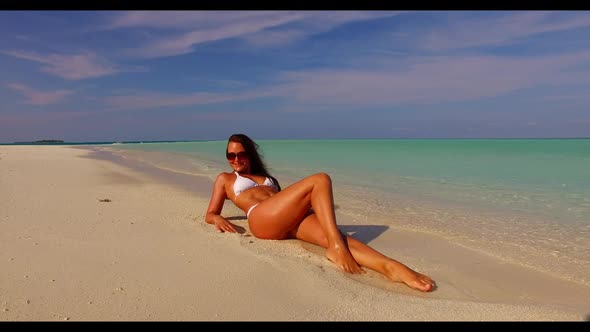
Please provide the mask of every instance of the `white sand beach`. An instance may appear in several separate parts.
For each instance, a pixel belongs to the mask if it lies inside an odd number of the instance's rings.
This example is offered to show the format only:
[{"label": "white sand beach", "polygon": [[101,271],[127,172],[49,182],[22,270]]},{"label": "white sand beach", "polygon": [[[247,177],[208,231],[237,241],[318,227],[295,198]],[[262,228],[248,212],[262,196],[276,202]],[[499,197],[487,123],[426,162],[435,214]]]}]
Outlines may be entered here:
[{"label": "white sand beach", "polygon": [[389,228],[384,230],[368,221],[364,225],[337,214],[342,229],[377,249],[436,280],[438,289],[430,293],[423,293],[389,281],[373,272],[358,276],[344,274],[323,256],[323,249],[296,240],[278,241],[259,240],[250,234],[243,212],[227,201],[223,214],[244,228],[240,234],[217,233],[213,226],[203,223],[211,183],[202,179],[176,186],[172,180],[107,160],[90,158],[90,151],[68,146],[18,146],[0,146],[0,321],[367,321],[585,321],[590,315],[590,287],[546,275],[448,242],[433,235]]}]

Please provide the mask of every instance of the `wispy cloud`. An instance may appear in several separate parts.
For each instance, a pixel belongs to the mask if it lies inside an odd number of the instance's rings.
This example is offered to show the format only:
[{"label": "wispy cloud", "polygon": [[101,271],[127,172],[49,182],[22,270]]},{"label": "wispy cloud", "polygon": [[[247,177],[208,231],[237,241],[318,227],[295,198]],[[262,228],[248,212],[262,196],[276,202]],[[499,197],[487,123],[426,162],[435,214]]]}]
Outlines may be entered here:
[{"label": "wispy cloud", "polygon": [[252,119],[264,117],[267,115],[268,110],[264,109],[241,109],[239,110],[228,110],[221,112],[216,111],[212,112],[195,112],[190,114],[190,119],[198,121],[233,121],[234,124],[239,120],[247,120],[252,121]]},{"label": "wispy cloud", "polygon": [[482,46],[498,46],[517,42],[521,39],[541,33],[554,32],[585,27],[590,27],[590,17],[586,15],[578,15],[574,12],[567,13],[567,18],[559,18],[560,12],[530,11],[532,12],[516,12],[503,15],[480,16],[449,21],[446,27],[431,32],[420,43],[420,47],[429,50],[443,50]]},{"label": "wispy cloud", "polygon": [[39,106],[53,104],[63,101],[66,96],[70,95],[74,92],[70,90],[42,91],[36,90],[25,85],[16,83],[9,83],[5,85],[11,89],[20,93],[26,97],[27,99],[25,103]]},{"label": "wispy cloud", "polygon": [[307,36],[305,32],[300,30],[292,29],[286,29],[288,30],[274,31],[263,31],[249,35],[244,36],[244,40],[248,43],[253,46],[260,47],[270,47],[289,44],[303,39]]},{"label": "wispy cloud", "polygon": [[267,28],[287,23],[297,19],[299,14],[295,13],[288,15],[281,15],[271,16],[249,21],[238,21],[230,24],[204,29],[195,30],[187,32],[175,37],[171,36],[157,40],[152,43],[140,48],[134,55],[149,57],[158,57],[185,54],[193,51],[193,45],[242,36]]},{"label": "wispy cloud", "polygon": [[104,25],[97,27],[97,30],[108,30],[126,28],[150,28],[180,30],[207,28],[240,22],[256,20],[260,18],[270,17],[278,15],[283,15],[290,12],[263,11],[132,11],[116,13]]},{"label": "wispy cloud", "polygon": [[554,93],[549,95],[541,96],[534,99],[534,102],[543,104],[544,105],[559,105],[559,109],[562,110],[574,108],[579,109],[583,109],[586,113],[586,105],[590,104],[590,91],[580,91],[576,93],[566,92],[559,94]]},{"label": "wispy cloud", "polygon": [[192,52],[194,46],[203,43],[241,37],[245,42],[260,46],[269,46],[288,43],[306,38],[307,36],[327,31],[335,27],[352,22],[386,17],[399,14],[395,12],[316,12],[294,11],[272,11],[250,12],[129,12],[118,16],[106,25],[103,29],[135,28],[140,27],[158,30],[160,34],[153,33],[155,37],[149,42],[139,47],[126,51],[130,55],[150,58],[185,54]]},{"label": "wispy cloud", "polygon": [[220,79],[214,79],[198,76],[188,78],[191,80],[199,82],[199,84],[203,84],[212,85],[228,89],[229,88],[235,89],[240,88],[242,89],[253,84],[252,82],[247,82],[238,80]]},{"label": "wispy cloud", "polygon": [[277,84],[273,92],[279,95],[291,96],[301,103],[313,103],[371,105],[410,103],[429,103],[468,100],[505,94],[521,89],[544,85],[573,84],[590,83],[589,71],[574,71],[570,68],[590,61],[590,52],[580,52],[568,55],[520,58],[514,57],[479,56],[410,58],[402,69],[390,69],[398,68],[399,64],[368,70],[314,70],[295,72],[286,72],[281,75],[282,84]]},{"label": "wispy cloud", "polygon": [[590,92],[586,91],[582,92],[576,93],[567,93],[556,95],[555,94],[551,95],[542,96],[538,99],[543,102],[560,102],[577,101],[590,102]]},{"label": "wispy cloud", "polygon": [[42,54],[33,52],[19,51],[0,51],[0,53],[14,57],[44,64],[41,68],[43,72],[69,80],[79,80],[115,74],[122,70],[110,63],[105,59],[91,52],[71,55],[53,54]]},{"label": "wispy cloud", "polygon": [[369,69],[315,70],[282,73],[268,85],[260,85],[253,89],[244,90],[244,84],[240,88],[241,92],[231,91],[224,93],[197,92],[186,94],[164,94],[145,91],[107,98],[107,102],[113,110],[151,109],[155,108],[226,103],[266,98],[281,98],[289,107],[276,108],[276,112],[314,112],[332,110],[334,106],[344,107],[396,105],[409,104],[429,104],[443,102],[465,101],[504,95],[520,90],[540,86],[562,86],[568,84],[577,84],[590,83],[590,75],[587,71],[571,70],[579,65],[590,62],[590,52],[579,52],[574,54],[537,57],[508,57],[486,56],[444,57],[417,57],[406,59],[404,66],[399,67],[400,60],[396,60],[396,66],[388,66],[387,61],[375,60],[380,66]]},{"label": "wispy cloud", "polygon": [[230,102],[249,100],[270,96],[271,92],[259,91],[254,91],[239,93],[231,93],[223,94],[202,92],[198,92],[187,94],[167,94],[148,92],[144,91],[126,95],[109,97],[105,99],[107,104],[113,110],[142,110],[166,107],[177,107],[197,105],[203,105]]},{"label": "wispy cloud", "polygon": [[297,23],[286,27],[280,27],[276,29],[266,29],[244,36],[245,41],[255,46],[274,46],[286,44],[305,39],[310,36],[326,32],[343,25],[361,21],[372,20],[399,15],[404,12],[384,11],[373,12],[369,11],[331,11],[327,12],[302,12],[302,15]]}]

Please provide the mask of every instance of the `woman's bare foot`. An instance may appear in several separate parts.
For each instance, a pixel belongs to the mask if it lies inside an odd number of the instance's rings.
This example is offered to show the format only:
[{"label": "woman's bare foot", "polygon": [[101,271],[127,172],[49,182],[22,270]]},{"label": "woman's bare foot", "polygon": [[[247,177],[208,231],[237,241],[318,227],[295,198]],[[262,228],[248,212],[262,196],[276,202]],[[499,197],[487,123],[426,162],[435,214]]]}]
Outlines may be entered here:
[{"label": "woman's bare foot", "polygon": [[417,289],[424,292],[428,292],[432,291],[436,289],[436,283],[429,277],[423,274],[417,272],[404,265],[401,263],[391,259],[391,261],[386,268],[387,271],[385,275],[391,280],[395,282],[402,282],[412,288]]},{"label": "woman's bare foot", "polygon": [[362,269],[360,265],[356,261],[353,257],[348,248],[336,245],[334,246],[329,246],[326,250],[326,257],[331,261],[336,264],[339,268],[346,272],[354,274],[359,274],[367,272]]}]

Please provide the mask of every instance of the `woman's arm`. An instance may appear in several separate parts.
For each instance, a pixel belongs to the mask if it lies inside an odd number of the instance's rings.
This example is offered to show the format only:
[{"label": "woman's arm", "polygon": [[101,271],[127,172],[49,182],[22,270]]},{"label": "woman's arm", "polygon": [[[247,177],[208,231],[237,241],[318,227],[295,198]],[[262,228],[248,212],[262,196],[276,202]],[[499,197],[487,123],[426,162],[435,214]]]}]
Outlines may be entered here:
[{"label": "woman's arm", "polygon": [[233,224],[228,221],[228,220],[221,216],[221,212],[225,201],[227,198],[227,194],[225,188],[226,183],[228,179],[227,175],[223,173],[218,175],[214,184],[211,199],[205,217],[205,222],[209,224],[214,224],[219,232],[230,232],[235,233],[236,231]]}]

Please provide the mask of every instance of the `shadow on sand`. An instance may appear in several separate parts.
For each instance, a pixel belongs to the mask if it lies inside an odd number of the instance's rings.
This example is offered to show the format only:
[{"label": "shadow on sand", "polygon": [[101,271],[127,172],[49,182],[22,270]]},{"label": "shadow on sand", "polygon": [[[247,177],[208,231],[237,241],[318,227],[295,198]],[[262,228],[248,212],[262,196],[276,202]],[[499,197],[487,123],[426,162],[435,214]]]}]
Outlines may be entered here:
[{"label": "shadow on sand", "polygon": [[[236,216],[232,216],[226,217],[224,218],[230,221],[246,221],[247,219],[248,218],[244,215],[240,215]],[[234,222],[234,227],[236,230],[238,234],[243,234],[247,233],[248,230],[244,227],[238,224],[235,224]]]},{"label": "shadow on sand", "polygon": [[241,215],[237,215],[239,216],[234,216],[226,217],[224,218],[231,221],[240,220],[245,220],[243,221],[247,220],[247,218],[244,214],[243,216]]},{"label": "shadow on sand", "polygon": [[386,231],[389,227],[381,225],[340,225],[339,228],[341,231],[358,240],[366,244],[370,242],[378,237]]},{"label": "shadow on sand", "polygon": [[[378,237],[386,231],[389,227],[381,225],[339,225],[338,228],[344,233],[366,244],[370,242]],[[236,215],[234,216],[229,216],[224,218],[230,221],[247,221],[247,217],[244,215]],[[239,225],[235,225],[238,233],[242,234],[247,231],[245,227]]]}]

